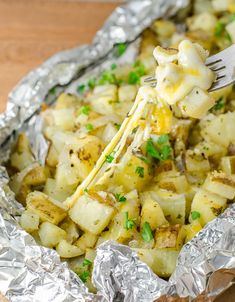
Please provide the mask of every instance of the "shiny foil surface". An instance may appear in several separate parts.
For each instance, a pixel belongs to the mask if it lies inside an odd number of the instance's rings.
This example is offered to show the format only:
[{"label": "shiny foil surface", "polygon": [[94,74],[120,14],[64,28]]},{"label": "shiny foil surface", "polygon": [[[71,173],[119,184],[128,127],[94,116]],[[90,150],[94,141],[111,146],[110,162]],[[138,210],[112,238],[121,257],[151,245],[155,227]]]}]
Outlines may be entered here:
[{"label": "shiny foil surface", "polygon": [[[32,237],[20,228],[17,222],[23,207],[15,200],[14,195],[7,185],[9,178],[4,167],[0,165],[0,291],[9,301],[18,302],[56,302],[89,301],[100,302],[111,301],[140,302],[163,301],[193,301],[211,301],[233,283],[235,272],[235,206],[233,205],[217,218],[211,222],[188,243],[184,246],[179,256],[176,270],[168,281],[161,279],[150,270],[147,265],[141,262],[129,247],[118,244],[113,241],[107,241],[98,248],[93,273],[93,282],[97,289],[98,294],[91,294],[77,276],[70,270],[65,262],[61,262],[59,257],[55,251],[44,247],[38,246]],[[49,104],[52,100],[47,96],[50,89],[56,86],[59,90],[74,91],[75,84],[88,76],[90,72],[98,72],[108,61],[112,61],[114,47],[116,43],[134,41],[128,48],[126,61],[134,57],[137,47],[139,34],[155,19],[174,15],[182,8],[188,7],[188,0],[139,0],[128,2],[115,10],[105,23],[102,29],[98,31],[91,45],[86,45],[56,54],[38,68],[27,75],[10,93],[6,112],[0,116],[0,157],[2,162],[7,159],[11,145],[18,130],[26,131],[30,139],[36,160],[40,163],[44,162],[48,146],[41,132],[42,121],[39,115],[40,105],[46,99]]]}]

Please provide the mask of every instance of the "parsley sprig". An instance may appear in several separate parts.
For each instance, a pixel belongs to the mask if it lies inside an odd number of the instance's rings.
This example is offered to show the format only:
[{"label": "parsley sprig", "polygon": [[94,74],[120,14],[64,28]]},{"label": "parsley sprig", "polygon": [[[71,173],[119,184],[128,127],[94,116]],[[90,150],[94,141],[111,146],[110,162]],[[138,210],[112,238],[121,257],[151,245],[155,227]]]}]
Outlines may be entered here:
[{"label": "parsley sprig", "polygon": [[83,266],[88,266],[92,265],[92,261],[91,261],[88,259],[84,258],[82,265]]},{"label": "parsley sprig", "polygon": [[171,148],[169,144],[169,138],[167,135],[164,135],[160,136],[157,142],[157,143],[159,146],[158,148],[155,146],[151,138],[147,142],[146,149],[146,153],[154,158],[159,160],[162,161],[169,159],[171,155]]},{"label": "parsley sprig", "polygon": [[106,156],[106,162],[111,163],[112,163],[112,162],[114,159],[114,152],[111,153],[107,155]]},{"label": "parsley sprig", "polygon": [[133,220],[135,219],[131,219],[127,216],[129,216],[128,212],[125,212],[124,215],[124,227],[126,230],[133,229],[136,225],[135,221]]},{"label": "parsley sprig", "polygon": [[120,202],[125,202],[126,201],[126,197],[125,196],[120,194],[121,193],[117,193],[114,195],[117,201]]},{"label": "parsley sprig", "polygon": [[89,106],[85,105],[81,107],[79,111],[79,114],[89,115],[91,108]]},{"label": "parsley sprig", "polygon": [[197,219],[201,217],[199,216],[201,216],[199,212],[195,211],[193,211],[192,210],[191,215],[192,220],[196,220]]},{"label": "parsley sprig", "polygon": [[78,275],[79,277],[82,281],[82,282],[86,283],[88,279],[90,276],[90,272],[88,271],[84,271]]},{"label": "parsley sprig", "polygon": [[220,97],[216,102],[214,106],[210,109],[210,112],[217,111],[221,109],[225,106],[224,98],[222,97]]},{"label": "parsley sprig", "polygon": [[148,242],[152,240],[153,238],[152,231],[150,226],[148,222],[144,222],[141,235],[142,235],[143,240],[146,242]]},{"label": "parsley sprig", "polygon": [[144,167],[138,166],[137,165],[135,172],[136,173],[138,174],[140,178],[144,178]]}]

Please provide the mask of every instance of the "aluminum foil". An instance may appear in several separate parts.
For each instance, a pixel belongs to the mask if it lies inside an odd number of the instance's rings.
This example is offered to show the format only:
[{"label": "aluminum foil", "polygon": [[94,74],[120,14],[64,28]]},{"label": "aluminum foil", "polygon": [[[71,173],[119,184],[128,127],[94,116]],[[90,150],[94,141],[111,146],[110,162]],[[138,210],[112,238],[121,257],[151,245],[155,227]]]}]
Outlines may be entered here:
[{"label": "aluminum foil", "polygon": [[[191,301],[195,298],[206,298],[209,302],[233,283],[235,271],[235,205],[228,209],[219,217],[210,223],[190,242],[184,246],[180,254],[175,272],[168,281],[163,280],[156,276],[145,264],[141,262],[130,248],[111,241],[106,242],[98,248],[94,266],[93,281],[98,290],[98,294],[90,294],[77,276],[69,270],[65,262],[61,263],[59,258],[55,251],[37,245],[32,237],[22,230],[17,223],[20,214],[23,208],[15,199],[7,184],[9,179],[4,167],[0,167],[0,292],[10,300],[16,302],[32,302],[93,301],[97,302],[114,301],[138,302],[163,301],[182,301],[179,297],[186,297],[186,301]],[[27,132],[31,140],[35,158],[43,164],[48,145],[41,134],[41,119],[37,114],[43,101],[52,87],[57,86],[59,91],[64,89],[73,91],[77,84],[76,79],[86,78],[90,73],[98,72],[100,62],[104,65],[108,60],[112,60],[114,44],[122,42],[132,42],[155,19],[162,16],[169,17],[188,5],[188,0],[142,0],[129,2],[123,6],[116,9],[97,34],[92,44],[65,51],[57,54],[26,76],[10,93],[6,112],[0,116],[0,157],[2,162],[7,158],[11,145],[15,137],[14,133],[22,129]],[[47,101],[54,100],[48,94]],[[130,56],[135,56],[132,51]]]}]

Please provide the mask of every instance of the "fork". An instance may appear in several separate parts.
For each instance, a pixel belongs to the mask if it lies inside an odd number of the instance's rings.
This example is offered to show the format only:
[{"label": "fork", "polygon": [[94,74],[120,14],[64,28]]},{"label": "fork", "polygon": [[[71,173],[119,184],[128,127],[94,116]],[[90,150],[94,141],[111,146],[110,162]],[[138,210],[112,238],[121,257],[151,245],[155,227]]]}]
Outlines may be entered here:
[{"label": "fork", "polygon": [[[230,85],[234,83],[235,81],[235,44],[233,44],[233,45],[220,52],[215,55],[209,57],[206,61],[206,66],[208,66],[216,75],[215,81],[213,83],[209,90],[210,91],[214,91]],[[146,78],[143,81],[153,87],[157,86],[156,85],[156,79],[154,76],[150,76]]]}]

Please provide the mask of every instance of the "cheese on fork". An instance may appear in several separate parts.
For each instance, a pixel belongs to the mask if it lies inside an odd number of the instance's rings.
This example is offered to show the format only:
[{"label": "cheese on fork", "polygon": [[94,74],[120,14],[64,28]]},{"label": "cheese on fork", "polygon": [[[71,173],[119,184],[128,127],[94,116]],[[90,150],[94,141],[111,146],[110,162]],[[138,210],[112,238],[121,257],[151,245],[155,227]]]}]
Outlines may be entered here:
[{"label": "cheese on fork", "polygon": [[159,65],[156,69],[156,75],[157,83],[156,88],[158,96],[163,100],[169,104],[172,105],[182,100],[196,87],[206,91],[210,88],[214,80],[214,73],[205,65],[205,61],[208,54],[200,45],[193,43],[188,40],[183,40],[179,45],[177,54],[171,49],[162,49],[159,45],[154,51],[154,55]]}]

